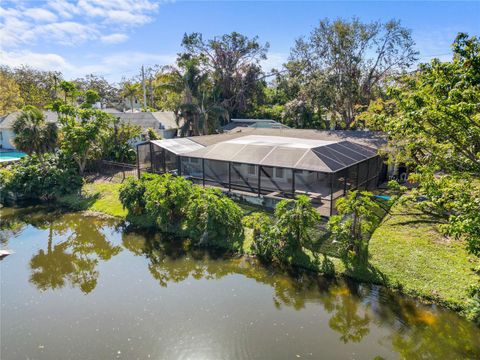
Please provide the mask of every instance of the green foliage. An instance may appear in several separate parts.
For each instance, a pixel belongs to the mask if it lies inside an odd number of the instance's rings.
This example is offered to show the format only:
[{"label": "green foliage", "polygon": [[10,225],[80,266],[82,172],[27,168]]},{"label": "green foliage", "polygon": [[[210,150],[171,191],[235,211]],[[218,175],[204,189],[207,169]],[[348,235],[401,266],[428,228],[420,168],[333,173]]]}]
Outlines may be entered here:
[{"label": "green foliage", "polygon": [[420,186],[412,192],[412,197],[420,197],[424,200],[417,204],[418,208],[427,213],[433,214],[438,217],[448,219],[448,223],[441,227],[445,233],[458,239],[464,238],[467,244],[467,250],[471,253],[480,257],[480,186],[467,173],[462,173],[446,174],[437,176],[433,173],[425,170],[417,174],[411,176],[412,180],[419,182]]},{"label": "green foliage", "polygon": [[238,251],[242,249],[243,236],[242,217],[243,213],[239,206],[230,199],[222,195],[219,189],[208,188],[206,189],[195,186],[192,194],[188,202],[186,214],[186,226],[192,239],[198,239],[200,245],[206,245],[223,248],[236,250]]},{"label": "green foliage", "polygon": [[304,195],[299,195],[295,201],[287,200],[283,200],[278,203],[275,210],[276,226],[277,232],[276,236],[279,236],[291,250],[299,250],[311,241],[309,230],[313,228],[320,220],[320,215],[312,206],[309,198]]},{"label": "green foliage", "polygon": [[63,91],[64,95],[64,102],[67,103],[67,99],[70,98],[71,104],[75,104],[75,99],[78,94],[79,94],[77,90],[76,86],[74,82],[66,81],[65,80],[60,82],[59,86],[62,91]]},{"label": "green foliage", "polygon": [[145,206],[147,213],[155,219],[158,227],[161,231],[167,233],[180,234],[182,231],[182,225],[185,218],[189,200],[192,193],[193,185],[187,180],[182,177],[176,177],[170,174],[165,174],[154,178],[148,182],[144,195],[145,199]]},{"label": "green foliage", "polygon": [[26,106],[17,118],[12,125],[12,129],[15,135],[14,141],[17,149],[30,155],[35,154],[41,158],[44,153],[55,151],[54,150],[57,144],[58,133],[56,123],[48,123],[45,121],[44,114],[38,108],[31,106]]},{"label": "green foliage", "polygon": [[461,172],[470,171],[480,173],[480,70],[474,66],[480,60],[480,41],[475,37],[459,34],[453,45],[454,58],[449,62],[441,62],[436,58],[429,64],[422,64],[417,72],[403,76],[388,90],[391,98],[388,103],[371,105],[370,118],[377,128],[388,132],[390,151],[394,160],[408,164],[413,168],[419,165],[451,172],[457,171]]},{"label": "green foliage", "polygon": [[11,112],[15,111],[21,107],[23,103],[23,100],[21,96],[20,89],[14,77],[6,68],[0,67],[0,84],[2,84],[2,90],[0,93],[0,117],[7,115]]},{"label": "green foliage", "polygon": [[141,88],[140,84],[132,81],[124,81],[121,85],[121,89],[120,94],[124,99],[128,99],[129,101],[129,105],[131,106],[131,110],[133,113],[133,108],[134,100],[139,98],[138,97],[140,96],[141,92]]},{"label": "green foliage", "polygon": [[12,195],[21,199],[32,200],[51,200],[56,198],[61,195],[71,193],[76,191],[82,186],[82,180],[70,162],[62,156],[51,154],[45,154],[42,161],[35,155],[22,158],[21,160],[7,168],[0,169],[0,192],[3,197],[3,201],[6,201],[5,197]]},{"label": "green foliage", "polygon": [[330,218],[328,224],[329,229],[333,238],[342,244],[344,257],[352,257],[356,260],[366,262],[368,258],[368,241],[371,235],[378,225],[381,219],[380,213],[381,209],[379,205],[373,198],[373,194],[366,191],[352,191],[337,201],[337,210],[338,214]]},{"label": "green foliage", "polygon": [[161,138],[161,136],[152,128],[148,128],[147,131],[147,139],[150,140],[160,140]]},{"label": "green foliage", "polygon": [[349,21],[338,19],[332,22],[327,19],[321,20],[318,25],[307,38],[302,38],[297,40],[291,54],[291,60],[286,66],[288,87],[294,91],[297,99],[304,100],[316,111],[326,109],[331,117],[338,117],[342,128],[349,128],[356,125],[356,116],[370,101],[381,95],[384,83],[388,76],[408,68],[417,58],[411,31],[401,26],[400,22],[393,20],[383,23],[378,22],[362,23],[357,17]]},{"label": "green foliage", "polygon": [[286,264],[291,264],[292,260],[305,262],[306,256],[303,251],[303,247],[311,242],[310,234],[320,220],[320,216],[316,210],[311,205],[310,200],[307,196],[301,195],[295,200],[283,200],[277,204],[273,220],[264,214],[256,213],[249,216],[244,219],[244,225],[254,230],[252,250],[256,255],[265,260]]},{"label": "green foliage", "polygon": [[99,94],[95,91],[91,89],[88,89],[83,93],[84,101],[81,106],[81,107],[86,108],[90,108],[96,103],[101,100],[101,98]]},{"label": "green foliage", "polygon": [[241,251],[243,242],[242,209],[230,199],[225,196],[217,189],[205,189],[192,183],[181,177],[176,177],[170,174],[158,175],[145,175],[139,180],[130,178],[120,189],[120,199],[123,205],[128,211],[128,220],[135,220],[141,217],[152,219],[160,231],[180,236],[190,236],[197,244]]},{"label": "green foliage", "polygon": [[134,215],[145,215],[145,200],[144,195],[146,190],[147,182],[153,180],[156,176],[148,174],[143,174],[140,180],[132,177],[128,178],[121,186],[119,194],[119,198],[123,206],[123,207],[127,209],[129,214]]},{"label": "green foliage", "polygon": [[[44,71],[31,68],[31,67],[22,65],[22,66],[15,68],[10,68],[6,66],[0,66],[0,72],[6,75],[8,78],[13,79],[18,88],[19,94],[21,99],[17,102],[16,94],[13,98],[9,96],[9,101],[8,106],[24,104],[34,106],[41,109],[56,99],[57,93],[58,85],[62,78],[62,74],[57,71]],[[12,87],[7,83],[2,83],[2,92],[9,90]],[[3,96],[7,96],[7,92],[1,95]],[[17,89],[12,89],[15,93]]]},{"label": "green foliage", "polygon": [[129,123],[122,123],[118,118],[112,121],[112,126],[108,127],[102,137],[103,146],[102,153],[103,158],[119,162],[128,163],[133,163],[136,158],[136,151],[132,144],[134,140],[140,136],[141,132],[140,126]]},{"label": "green foliage", "polygon": [[235,117],[247,111],[251,105],[251,101],[260,89],[259,85],[262,74],[259,62],[265,59],[270,44],[260,44],[257,37],[250,38],[237,32],[232,32],[206,41],[200,33],[185,34],[182,43],[185,53],[180,55],[180,59],[195,59],[199,61],[200,67],[208,77],[212,85],[210,93],[216,99],[215,105],[225,109],[230,117]]},{"label": "green foliage", "polygon": [[469,292],[470,298],[467,303],[467,307],[466,312],[467,318],[468,318],[473,321],[478,325],[480,325],[480,284],[470,285]]},{"label": "green foliage", "polygon": [[244,226],[253,230],[253,239],[251,247],[251,251],[260,258],[267,261],[271,261],[280,258],[279,248],[279,239],[272,235],[272,231],[274,223],[270,216],[269,216],[264,213],[255,212],[250,215],[245,217],[243,221]]},{"label": "green foliage", "polygon": [[61,125],[61,137],[60,146],[65,155],[73,159],[77,165],[80,173],[82,175],[86,167],[87,160],[98,157],[101,153],[101,140],[108,128],[109,123],[113,120],[110,115],[100,110],[76,108],[72,106],[64,105],[59,108],[60,114],[59,118]]}]

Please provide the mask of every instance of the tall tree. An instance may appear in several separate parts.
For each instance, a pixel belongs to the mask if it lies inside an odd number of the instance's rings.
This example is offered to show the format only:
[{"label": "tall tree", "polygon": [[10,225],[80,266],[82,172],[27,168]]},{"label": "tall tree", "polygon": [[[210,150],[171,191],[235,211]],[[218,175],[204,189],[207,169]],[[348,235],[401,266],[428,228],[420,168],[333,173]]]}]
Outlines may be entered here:
[{"label": "tall tree", "polygon": [[74,82],[78,89],[84,93],[88,90],[92,90],[99,94],[102,106],[116,106],[120,102],[120,98],[119,91],[116,87],[109,83],[104,77],[91,74],[81,78],[77,78]]},{"label": "tall tree", "polygon": [[71,104],[76,104],[76,96],[78,95],[78,91],[74,82],[66,81],[65,80],[60,82],[59,86],[62,91],[63,91],[64,97],[64,101],[66,104],[69,99]]},{"label": "tall tree", "polygon": [[18,110],[23,104],[23,100],[21,96],[20,89],[14,78],[12,74],[0,67],[0,116],[4,116],[11,112]]},{"label": "tall tree", "polygon": [[210,39],[205,41],[200,33],[185,34],[182,43],[186,53],[199,59],[206,72],[211,76],[214,86],[214,95],[220,105],[227,109],[230,115],[234,117],[245,112],[248,108],[253,97],[257,91],[258,81],[262,79],[262,73],[259,61],[266,59],[269,43],[260,44],[257,37],[251,38],[235,32]]},{"label": "tall tree", "polygon": [[54,151],[57,144],[58,135],[56,123],[46,122],[44,115],[38,108],[31,106],[24,107],[24,109],[13,123],[12,128],[15,135],[14,142],[17,149],[30,155],[35,154],[42,160],[44,153]]},{"label": "tall tree", "polygon": [[61,132],[62,134],[60,144],[62,151],[68,156],[74,160],[78,167],[79,173],[83,175],[88,159],[100,154],[101,150],[101,140],[112,119],[110,115],[102,111],[89,108],[83,109],[65,105],[60,108],[60,113],[59,120],[61,124]]},{"label": "tall tree", "polygon": [[133,112],[133,105],[135,100],[140,96],[141,90],[140,84],[131,80],[125,80],[121,85],[121,89],[120,93],[123,98],[129,100],[130,108],[131,108],[131,112]]},{"label": "tall tree", "polygon": [[23,66],[13,69],[2,67],[2,71],[7,71],[11,73],[19,87],[21,96],[24,104],[35,106],[39,108],[43,108],[54,101],[57,96],[57,91],[59,84],[62,79],[62,73],[55,71],[42,71],[26,66]]},{"label": "tall tree", "polygon": [[354,124],[359,108],[368,105],[369,101],[381,90],[383,80],[393,73],[407,69],[417,58],[410,30],[402,27],[399,21],[392,20],[385,23],[375,22],[365,24],[354,18],[350,21],[339,19],[331,22],[327,19],[321,20],[317,28],[315,28],[307,39],[303,38],[297,40],[295,46],[292,50],[290,67],[294,78],[299,78],[301,85],[310,91],[320,91],[324,97],[323,105],[332,114],[338,114],[341,118],[344,127],[349,128]]},{"label": "tall tree", "polygon": [[339,199],[336,205],[338,214],[330,218],[328,225],[334,239],[343,245],[344,255],[346,258],[351,255],[357,260],[366,262],[368,258],[368,240],[381,219],[381,213],[382,209],[378,203],[373,200],[373,194],[366,191],[352,191],[346,197]]},{"label": "tall tree", "polygon": [[369,124],[387,132],[390,138],[389,143],[392,155],[399,161],[408,163],[412,168],[419,165],[436,168],[449,172],[462,171],[473,171],[480,174],[480,41],[475,37],[469,37],[465,34],[459,34],[453,45],[454,56],[452,61],[442,62],[436,59],[430,63],[420,65],[417,72],[400,77],[389,90],[390,99],[384,101],[380,100],[372,104],[365,116]]}]

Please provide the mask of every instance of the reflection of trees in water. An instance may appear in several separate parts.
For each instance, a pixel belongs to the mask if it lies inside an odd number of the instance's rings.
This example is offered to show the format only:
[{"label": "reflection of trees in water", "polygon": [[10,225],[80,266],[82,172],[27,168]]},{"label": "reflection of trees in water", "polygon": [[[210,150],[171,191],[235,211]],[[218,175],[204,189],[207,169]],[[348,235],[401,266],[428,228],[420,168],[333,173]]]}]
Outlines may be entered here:
[{"label": "reflection of trees in water", "polygon": [[369,333],[372,325],[391,329],[391,334],[379,341],[387,340],[391,347],[404,358],[440,359],[455,358],[471,358],[480,351],[480,346],[469,323],[450,313],[434,313],[423,305],[398,295],[382,287],[362,285],[352,281],[339,281],[313,276],[304,275],[291,276],[263,266],[253,260],[232,257],[227,254],[199,249],[191,248],[188,241],[163,239],[158,234],[146,236],[128,232],[123,234],[122,242],[124,247],[136,255],[144,256],[149,260],[148,267],[153,277],[164,287],[170,282],[182,282],[190,276],[197,279],[218,279],[230,274],[241,274],[258,282],[272,286],[274,293],[273,300],[276,307],[288,306],[300,311],[308,303],[319,303],[330,316],[328,323],[331,329],[339,334],[339,339],[343,342],[361,342]]},{"label": "reflection of trees in water", "polygon": [[300,310],[309,302],[320,302],[329,313],[333,313],[330,322],[330,327],[341,334],[341,338],[344,342],[353,341],[359,342],[369,331],[369,324],[370,320],[367,314],[360,315],[360,307],[358,299],[353,297],[351,293],[345,285],[324,282],[320,285],[317,278],[303,274],[295,277],[261,266],[257,261],[241,258],[231,257],[224,253],[189,247],[188,241],[174,241],[162,239],[157,235],[145,237],[134,233],[124,233],[123,238],[123,246],[137,255],[145,255],[149,261],[148,268],[153,277],[158,281],[160,285],[166,287],[169,282],[180,282],[186,280],[190,276],[196,279],[218,279],[231,274],[240,274],[272,287],[274,291],[273,301],[276,307],[288,306]]},{"label": "reflection of trees in water", "polygon": [[[73,287],[78,287],[86,294],[90,293],[96,286],[99,273],[96,268],[100,260],[105,261],[110,259],[121,251],[121,247],[113,245],[101,230],[107,225],[105,221],[76,214],[65,214],[52,219],[47,216],[43,223],[35,223],[35,227],[49,230],[47,250],[40,249],[32,258],[30,264],[32,271],[30,280],[39,290],[57,289],[69,284]],[[60,240],[54,243],[55,238]]]},{"label": "reflection of trees in water", "polygon": [[358,300],[353,297],[347,292],[336,297],[333,307],[334,314],[329,321],[329,325],[331,329],[341,334],[340,338],[344,343],[353,342],[360,342],[370,331],[369,329],[370,319],[367,312],[360,314],[359,304]]}]

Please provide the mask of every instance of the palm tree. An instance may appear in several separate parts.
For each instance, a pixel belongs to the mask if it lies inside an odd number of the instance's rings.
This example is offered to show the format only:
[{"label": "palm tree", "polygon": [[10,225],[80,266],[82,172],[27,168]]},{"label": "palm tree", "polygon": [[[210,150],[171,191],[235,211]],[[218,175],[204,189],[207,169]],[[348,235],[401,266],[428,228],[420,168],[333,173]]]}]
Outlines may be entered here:
[{"label": "palm tree", "polygon": [[133,111],[133,103],[134,99],[138,97],[140,93],[140,84],[138,83],[134,83],[129,81],[125,81],[122,85],[121,96],[125,99],[129,99],[131,110],[132,113]]},{"label": "palm tree", "polygon": [[77,94],[78,96],[78,92],[75,83],[67,81],[61,81],[59,87],[63,90],[64,94],[64,102],[67,103],[67,98],[70,96],[72,104],[74,101],[74,99]]},{"label": "palm tree", "polygon": [[163,81],[157,85],[158,88],[167,90],[182,94],[182,101],[176,111],[176,121],[180,128],[180,136],[208,134],[214,132],[220,125],[223,120],[228,119],[228,111],[206,95],[210,85],[208,81],[208,74],[201,71],[198,63],[198,59],[187,58],[183,58],[179,60],[180,69],[169,66],[164,67],[162,77]]},{"label": "palm tree", "polygon": [[58,131],[56,123],[46,122],[44,115],[38,108],[31,106],[27,106],[19,115],[12,126],[15,136],[14,143],[17,149],[30,155],[35,154],[42,160],[43,158],[43,154],[54,150],[57,144],[58,136]]}]

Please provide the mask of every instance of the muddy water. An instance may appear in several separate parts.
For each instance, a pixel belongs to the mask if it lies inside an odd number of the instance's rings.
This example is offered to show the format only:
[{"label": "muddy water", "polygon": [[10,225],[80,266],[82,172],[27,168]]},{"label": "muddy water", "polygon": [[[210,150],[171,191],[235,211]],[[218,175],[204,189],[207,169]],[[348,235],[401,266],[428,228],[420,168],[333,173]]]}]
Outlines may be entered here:
[{"label": "muddy water", "polygon": [[266,268],[251,260],[229,258],[222,254],[191,249],[187,241],[175,245],[157,235],[144,235],[128,231],[111,221],[74,214],[61,214],[32,209],[14,210],[2,209],[1,214],[0,246],[16,252],[0,262],[1,278],[1,359],[323,359],[480,359],[480,330],[451,311],[420,304],[410,299],[396,295],[383,288],[302,276],[293,278]]}]

